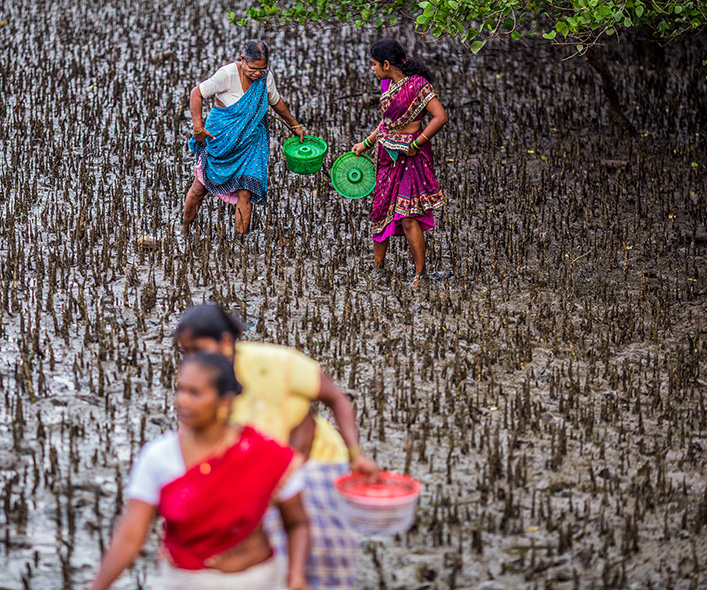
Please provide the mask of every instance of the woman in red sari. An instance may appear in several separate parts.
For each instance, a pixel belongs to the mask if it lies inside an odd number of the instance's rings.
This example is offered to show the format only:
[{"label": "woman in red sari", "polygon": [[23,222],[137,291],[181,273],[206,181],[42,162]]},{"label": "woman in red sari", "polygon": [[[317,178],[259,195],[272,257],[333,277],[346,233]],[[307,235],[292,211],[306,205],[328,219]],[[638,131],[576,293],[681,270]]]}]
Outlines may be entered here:
[{"label": "woman in red sari", "polygon": [[[301,460],[293,450],[263,437],[252,428],[232,426],[228,420],[231,403],[242,388],[235,377],[231,363],[218,354],[196,353],[185,358],[180,368],[174,403],[180,423],[179,431],[166,433],[144,446],[133,466],[126,492],[127,504],[122,518],[91,588],[97,590],[108,588],[137,555],[144,543],[157,511],[164,519],[162,572],[150,587],[167,589],[232,590],[308,590],[304,574],[308,549],[309,525],[301,502],[302,478],[298,470]],[[261,524],[264,514],[273,501],[279,507],[288,537],[289,569],[286,583]]]},{"label": "woman in red sari", "polygon": [[[435,176],[430,141],[448,120],[445,110],[437,98],[432,85],[433,75],[425,65],[407,56],[399,43],[392,39],[383,39],[371,48],[371,69],[380,80],[382,93],[380,103],[383,118],[376,131],[352,148],[358,155],[378,143],[377,174],[373,210],[371,215],[375,265],[377,269],[382,269],[390,236],[405,235],[415,263],[415,277],[411,286],[417,288],[425,266],[425,242],[423,233],[434,227],[433,211],[444,206],[445,198]],[[429,122],[422,128],[425,111],[431,115]]]}]

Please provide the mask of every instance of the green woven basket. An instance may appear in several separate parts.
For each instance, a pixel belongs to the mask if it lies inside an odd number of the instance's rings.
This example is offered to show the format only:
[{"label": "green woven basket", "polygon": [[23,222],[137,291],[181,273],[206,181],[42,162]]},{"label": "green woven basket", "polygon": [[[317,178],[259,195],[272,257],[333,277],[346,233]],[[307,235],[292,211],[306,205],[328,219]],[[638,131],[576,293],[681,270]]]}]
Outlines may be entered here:
[{"label": "green woven basket", "polygon": [[375,167],[370,157],[364,153],[357,157],[355,153],[350,151],[343,154],[337,159],[331,169],[331,177],[332,183],[337,192],[346,198],[357,199],[367,196],[375,189],[376,182]]},{"label": "green woven basket", "polygon": [[288,169],[294,173],[303,174],[313,174],[321,170],[323,163],[324,156],[327,151],[327,144],[323,139],[312,136],[306,136],[301,144],[298,137],[293,137],[285,141],[283,148]]}]

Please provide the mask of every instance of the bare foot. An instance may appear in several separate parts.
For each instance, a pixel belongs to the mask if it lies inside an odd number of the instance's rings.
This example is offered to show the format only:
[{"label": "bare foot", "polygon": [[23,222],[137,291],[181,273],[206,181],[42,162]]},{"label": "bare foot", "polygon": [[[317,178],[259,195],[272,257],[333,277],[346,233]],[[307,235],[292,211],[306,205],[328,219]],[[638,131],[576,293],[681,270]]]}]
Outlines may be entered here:
[{"label": "bare foot", "polygon": [[423,274],[421,272],[420,274],[416,274],[413,280],[410,284],[410,288],[413,289],[418,289],[420,286],[422,282],[423,278]]}]

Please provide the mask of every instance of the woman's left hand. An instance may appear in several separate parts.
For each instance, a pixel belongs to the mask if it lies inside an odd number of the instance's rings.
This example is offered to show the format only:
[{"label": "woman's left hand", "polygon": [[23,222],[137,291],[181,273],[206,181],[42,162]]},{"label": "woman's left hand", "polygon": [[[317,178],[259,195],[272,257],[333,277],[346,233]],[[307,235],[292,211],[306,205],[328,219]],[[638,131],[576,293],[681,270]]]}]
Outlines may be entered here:
[{"label": "woman's left hand", "polygon": [[411,145],[408,150],[406,154],[408,156],[415,156],[418,152],[418,150],[417,150]]}]

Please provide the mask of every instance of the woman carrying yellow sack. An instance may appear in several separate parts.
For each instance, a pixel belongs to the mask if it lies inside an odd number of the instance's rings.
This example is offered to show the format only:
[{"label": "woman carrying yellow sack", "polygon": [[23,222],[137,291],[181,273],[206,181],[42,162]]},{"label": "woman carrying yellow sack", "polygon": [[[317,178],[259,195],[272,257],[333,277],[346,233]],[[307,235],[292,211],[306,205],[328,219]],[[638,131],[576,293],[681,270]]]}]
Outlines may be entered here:
[{"label": "woman carrying yellow sack", "polygon": [[[309,459],[303,468],[305,482],[304,503],[310,518],[311,534],[310,554],[306,572],[308,584],[314,589],[345,590],[354,588],[359,537],[342,516],[337,494],[333,484],[336,478],[352,470],[365,473],[374,479],[378,472],[376,463],[361,453],[354,413],[350,401],[314,360],[291,348],[254,342],[238,342],[242,332],[241,322],[216,305],[206,304],[187,310],[176,329],[176,339],[186,353],[198,351],[221,354],[234,363],[235,373],[243,388],[242,394],[233,402],[233,421],[252,426],[282,444],[288,443]],[[338,430],[325,419],[310,412],[310,403],[316,399],[331,408]],[[265,523],[275,546],[281,550],[285,540],[270,519]]]}]

